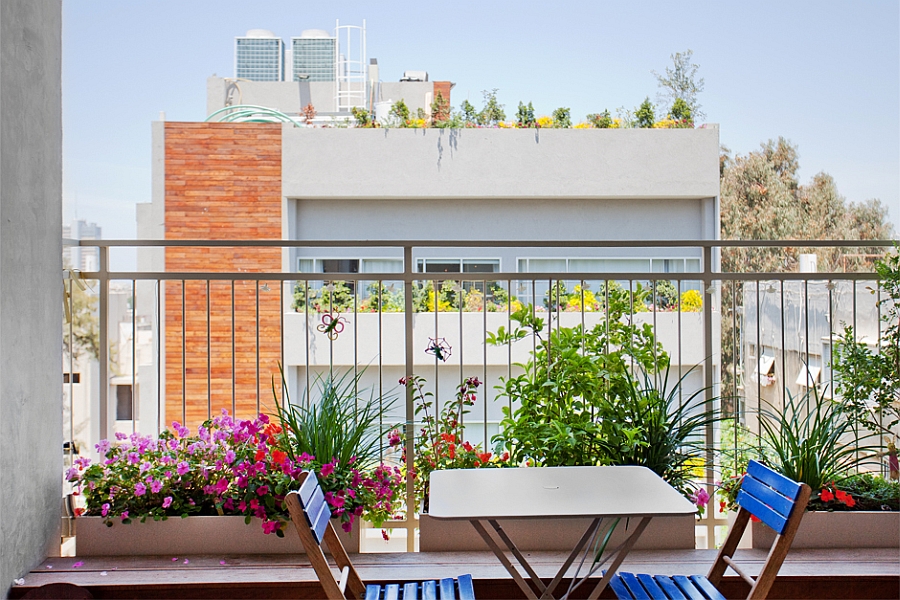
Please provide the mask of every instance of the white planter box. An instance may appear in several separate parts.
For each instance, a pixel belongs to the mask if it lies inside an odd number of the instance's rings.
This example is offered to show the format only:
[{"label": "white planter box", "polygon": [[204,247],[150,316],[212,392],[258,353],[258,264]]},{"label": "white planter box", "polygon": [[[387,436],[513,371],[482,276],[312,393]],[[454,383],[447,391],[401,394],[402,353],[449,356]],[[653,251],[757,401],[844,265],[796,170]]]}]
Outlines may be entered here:
[{"label": "white planter box", "polygon": [[[569,551],[574,547],[589,525],[590,519],[558,519],[502,520],[501,525],[519,549],[525,551],[541,550],[554,551]],[[419,539],[420,551],[425,552],[460,551],[489,551],[484,541],[468,521],[437,519],[423,513],[419,520],[420,535]],[[695,549],[695,517],[690,515],[675,517],[659,517],[652,519],[647,528],[636,542],[635,549]],[[607,548],[615,548],[638,523],[638,519],[632,519],[626,531],[626,520],[621,520]]]},{"label": "white planter box", "polygon": [[[162,555],[179,556],[197,554],[226,555],[239,554],[305,554],[299,538],[292,524],[288,524],[283,539],[273,534],[265,535],[258,519],[253,519],[249,525],[244,523],[244,516],[192,516],[187,518],[171,517],[164,521],[153,521],[149,519],[144,523],[137,521],[127,524],[114,521],[113,527],[106,527],[101,517],[80,517],[75,519],[76,556],[114,555],[119,556]],[[359,553],[359,521],[355,520],[353,530],[348,534],[344,533],[339,524],[332,520],[346,550],[352,553]]]},{"label": "white planter box", "polygon": [[[838,512],[813,511],[805,513],[793,543],[793,548],[900,548],[900,512],[884,511],[844,511]],[[761,523],[752,522],[753,548],[769,548],[774,540],[775,534],[773,530]]]}]

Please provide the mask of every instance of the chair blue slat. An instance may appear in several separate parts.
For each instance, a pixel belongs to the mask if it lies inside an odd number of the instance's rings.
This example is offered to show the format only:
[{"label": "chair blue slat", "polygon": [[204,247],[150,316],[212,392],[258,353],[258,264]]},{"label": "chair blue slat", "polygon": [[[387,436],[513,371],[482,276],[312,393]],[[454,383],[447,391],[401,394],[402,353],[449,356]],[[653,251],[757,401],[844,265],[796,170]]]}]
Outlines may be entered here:
[{"label": "chair blue slat", "polygon": [[665,592],[670,600],[686,600],[686,597],[672,580],[670,576],[658,575],[653,577],[657,583]]},{"label": "chair blue slat", "polygon": [[319,513],[314,516],[307,514],[307,516],[310,522],[310,528],[316,539],[317,543],[321,545],[324,537],[324,533],[328,525],[331,514],[327,506],[323,504],[320,508]]},{"label": "chair blue slat", "polygon": [[389,584],[385,586],[384,596],[384,600],[399,600],[400,592],[400,588],[399,584]]},{"label": "chair blue slat", "polygon": [[473,579],[470,574],[466,574],[458,576],[458,594],[460,600],[475,600],[475,594],[474,590]]},{"label": "chair blue slat", "polygon": [[788,520],[749,494],[742,490],[738,492],[737,500],[737,504],[744,508],[774,530],[778,535],[783,533]]},{"label": "chair blue slat", "polygon": [[316,476],[313,471],[309,471],[303,483],[298,491],[301,501],[302,506],[306,506],[315,489],[319,487],[318,481]]},{"label": "chair blue slat", "polygon": [[671,578],[689,600],[707,600],[706,596],[701,592],[687,576],[676,575]]},{"label": "chair blue slat", "polygon": [[380,600],[382,595],[382,587],[379,585],[371,584],[366,586],[365,600]]},{"label": "chair blue slat", "polygon": [[609,586],[620,600],[633,600],[634,597],[628,589],[621,578],[621,574],[614,575],[610,581]]},{"label": "chair blue slat", "polygon": [[437,583],[433,580],[422,582],[422,594],[423,600],[437,600]]},{"label": "chair blue slat", "polygon": [[403,600],[420,600],[419,591],[419,584],[415,582],[411,582],[404,584],[402,596]]},{"label": "chair blue slat", "polygon": [[668,596],[657,583],[652,576],[645,574],[637,574],[636,577],[643,587],[651,597],[657,599],[668,600]]},{"label": "chair blue slat", "polygon": [[688,578],[711,600],[726,600],[725,596],[720,593],[705,576],[699,575],[693,575]]},{"label": "chair blue slat", "polygon": [[321,488],[317,486],[308,500],[304,505],[304,510],[308,515],[317,516],[321,510],[321,506],[326,505],[324,494]]},{"label": "chair blue slat", "polygon": [[624,572],[621,575],[622,580],[636,600],[652,600],[651,596],[643,587],[638,579],[632,573]]},{"label": "chair blue slat", "polygon": [[440,592],[439,600],[455,600],[455,581],[451,578],[445,578],[440,580],[439,588]]},{"label": "chair blue slat", "polygon": [[740,489],[752,496],[756,498],[782,516],[789,517],[791,510],[794,505],[793,501],[752,477],[746,476],[742,481]]},{"label": "chair blue slat", "polygon": [[753,477],[761,481],[792,500],[796,500],[799,494],[801,488],[801,484],[792,480],[753,460],[748,463],[747,473]]}]

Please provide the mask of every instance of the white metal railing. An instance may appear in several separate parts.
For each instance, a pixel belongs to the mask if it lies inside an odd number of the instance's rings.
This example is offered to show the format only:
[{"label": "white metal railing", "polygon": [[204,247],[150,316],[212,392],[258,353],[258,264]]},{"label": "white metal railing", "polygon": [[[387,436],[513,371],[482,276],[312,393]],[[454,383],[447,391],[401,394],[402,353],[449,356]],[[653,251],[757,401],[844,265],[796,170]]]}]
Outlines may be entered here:
[{"label": "white metal railing", "polygon": [[[320,369],[374,369],[370,380],[380,396],[393,388],[392,375],[431,377],[438,402],[448,396],[447,388],[473,374],[493,383],[512,374],[529,348],[488,349],[486,332],[509,326],[514,296],[521,291],[535,302],[561,282],[579,286],[582,301],[565,310],[555,301],[542,308],[549,328],[590,324],[604,315],[585,306],[585,293],[615,281],[632,291],[640,282],[653,287],[651,306],[631,307],[631,318],[650,324],[681,373],[699,363],[703,379],[694,383],[708,395],[734,398],[731,409],[741,416],[749,404],[769,394],[769,378],[778,383],[772,390],[776,397],[787,387],[799,385],[788,366],[802,364],[809,379],[813,356],[818,356],[818,381],[830,372],[830,339],[841,319],[878,321],[878,313],[860,313],[861,291],[874,272],[721,272],[721,253],[742,248],[885,248],[891,241],[724,241],[676,240],[648,241],[366,241],[342,240],[202,241],[90,240],[79,244],[99,248],[99,269],[95,272],[67,274],[69,312],[77,311],[76,288],[89,281],[88,298],[96,298],[97,350],[95,392],[80,399],[88,418],[76,419],[76,371],[89,372],[91,360],[78,368],[71,352],[66,366],[69,454],[80,438],[82,453],[120,426],[155,434],[173,420],[189,421],[187,383],[198,370],[205,373],[208,415],[221,405],[235,412],[241,402],[235,357],[250,358],[255,376],[255,411],[265,410],[273,357],[261,355],[260,346],[276,335],[277,362],[286,366],[295,392],[309,392],[311,375]],[[296,265],[292,251],[322,252],[331,249],[383,249],[402,254],[403,272],[361,273],[301,273],[280,269],[264,272],[226,271],[111,271],[110,251],[133,246],[161,266],[167,248],[282,249],[282,264]],[[531,256],[576,249],[603,254],[624,248],[655,251],[664,259],[674,248],[696,257],[700,267],[697,272],[570,272],[526,273],[516,271],[431,273],[418,271],[417,250],[441,248],[448,256],[461,249],[527,249]],[[213,391],[213,318],[230,330],[231,390]],[[199,360],[188,356],[188,301],[194,292],[205,298],[206,347]],[[435,291],[432,311],[423,312],[413,299],[416,286],[453,281],[458,306],[443,311]],[[480,417],[471,420],[486,447],[496,429],[496,395],[488,384],[482,388]],[[340,281],[353,289],[340,311],[311,307],[310,292]],[[410,461],[414,452],[415,418],[412,391],[406,388],[401,414],[396,415],[405,425]],[[423,356],[423,338],[452,338],[453,362]],[[348,330],[338,339],[328,339],[318,328],[323,314],[343,313]],[[117,398],[117,408],[131,404],[124,424],[118,419],[110,397],[113,379],[131,390],[131,397]],[[660,309],[657,282],[670,281],[676,290],[674,309]],[[699,290],[702,299],[700,313],[686,313],[680,299],[687,289]],[[702,522],[709,540],[725,521],[712,506]],[[810,310],[810,286],[827,296],[827,314]],[[414,549],[415,514],[394,525],[407,529],[407,549]],[[263,330],[260,322],[272,322],[272,314],[261,315],[260,306],[277,306],[276,331]],[[789,343],[788,322],[803,325],[802,344]],[[473,288],[482,290],[481,306],[466,306],[462,298]],[[709,452],[705,465],[707,485],[716,481],[715,456]],[[180,365],[173,365],[178,348],[169,324],[181,321]],[[177,379],[180,370],[181,412],[171,410],[177,403],[177,391],[167,387],[169,375]],[[505,298],[489,310],[487,289],[494,283]],[[403,300],[387,311],[382,300],[387,286]],[[224,314],[213,317],[213,292],[226,300]],[[726,445],[738,440],[720,440],[711,425],[706,430],[707,443]],[[70,346],[76,342],[78,321],[70,317],[67,334]],[[373,304],[364,287],[374,283],[376,311],[367,313]],[[302,308],[292,309],[293,289],[301,290]],[[251,332],[249,339],[236,340],[239,327]],[[825,321],[828,334],[810,337]],[[236,301],[249,302],[250,312],[236,309]],[[407,506],[413,506],[413,488],[408,482]],[[800,300],[788,298],[797,289]]]}]

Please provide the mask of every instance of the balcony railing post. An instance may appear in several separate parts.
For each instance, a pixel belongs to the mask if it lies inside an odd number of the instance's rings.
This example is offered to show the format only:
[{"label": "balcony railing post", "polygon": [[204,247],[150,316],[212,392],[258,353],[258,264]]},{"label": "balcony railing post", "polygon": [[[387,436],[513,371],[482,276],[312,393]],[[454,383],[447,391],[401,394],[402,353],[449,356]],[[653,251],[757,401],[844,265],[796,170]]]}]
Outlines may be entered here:
[{"label": "balcony railing post", "polygon": [[109,333],[108,329],[109,297],[109,248],[105,246],[98,247],[99,255],[99,270],[98,274],[99,284],[99,410],[99,439],[107,439],[111,437],[109,396],[109,362],[108,347]]},{"label": "balcony railing post", "polygon": [[[406,381],[410,382],[414,372],[414,341],[413,334],[414,312],[412,286],[413,282],[413,260],[412,247],[408,245],[404,247],[404,297],[405,373]],[[405,385],[405,431],[407,466],[407,472],[411,472],[415,464],[414,400],[412,386]],[[407,552],[415,552],[415,532],[416,520],[415,516],[417,511],[414,481],[412,477],[407,477],[406,488],[406,497],[407,511],[406,518],[407,540]]]}]

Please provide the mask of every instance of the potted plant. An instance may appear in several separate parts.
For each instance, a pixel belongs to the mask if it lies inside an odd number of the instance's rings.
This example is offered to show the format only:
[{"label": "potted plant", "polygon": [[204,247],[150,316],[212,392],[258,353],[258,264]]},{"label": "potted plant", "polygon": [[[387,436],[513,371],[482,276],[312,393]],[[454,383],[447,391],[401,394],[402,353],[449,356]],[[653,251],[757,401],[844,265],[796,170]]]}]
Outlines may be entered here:
[{"label": "potted plant", "polygon": [[[872,448],[856,442],[853,423],[843,405],[828,398],[815,388],[811,388],[797,398],[788,392],[783,410],[768,409],[760,412],[761,436],[755,440],[755,448],[742,455],[744,459],[755,457],[790,478],[810,485],[813,494],[793,544],[797,548],[838,547],[897,547],[900,543],[900,484],[893,484],[873,474],[857,472],[871,462]],[[727,507],[732,507],[740,487],[742,473],[735,473],[723,483],[724,501]],[[758,548],[769,548],[774,534],[767,528],[754,523],[752,527],[752,545]]]},{"label": "potted plant", "polygon": [[[303,470],[315,470],[329,493],[329,502],[348,535],[344,545],[358,548],[358,534],[352,534],[355,518],[361,516],[379,524],[399,507],[403,484],[399,469],[355,458],[356,437],[336,439],[347,447],[317,456],[299,449],[294,442],[313,431],[302,418],[309,415],[323,426],[335,404],[345,410],[351,403],[333,398],[322,402],[323,409],[296,414],[287,403],[278,407],[281,423],[271,421],[267,414],[244,420],[232,418],[226,411],[201,425],[195,435],[176,421],[158,437],[118,434],[114,441],[101,441],[96,447],[102,458],[96,465],[80,457],[66,474],[84,503],[76,512],[76,547],[78,554],[302,553],[297,536],[284,536],[289,517],[282,498],[298,486],[297,481]],[[320,379],[320,390],[327,394],[346,392],[346,380]],[[140,528],[137,532],[114,524]],[[245,528],[255,520],[258,527]]]}]

